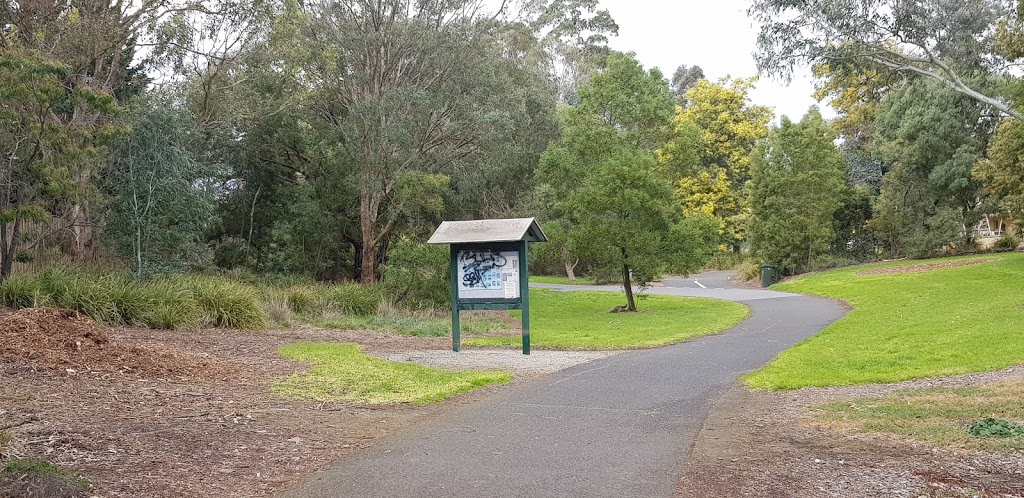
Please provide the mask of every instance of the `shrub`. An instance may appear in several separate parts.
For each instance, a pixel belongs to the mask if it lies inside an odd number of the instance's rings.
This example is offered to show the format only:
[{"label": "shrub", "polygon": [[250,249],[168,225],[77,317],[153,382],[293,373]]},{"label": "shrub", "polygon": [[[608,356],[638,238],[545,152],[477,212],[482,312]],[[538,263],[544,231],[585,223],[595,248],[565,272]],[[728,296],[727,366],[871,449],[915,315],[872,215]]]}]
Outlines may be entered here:
[{"label": "shrub", "polygon": [[978,437],[999,437],[997,438],[1009,437],[1024,436],[1024,427],[1009,421],[991,418],[987,418],[980,420],[976,420],[967,428],[966,432],[970,435]]},{"label": "shrub", "polygon": [[1006,235],[997,240],[993,245],[993,249],[1000,250],[1015,250],[1019,246],[1021,242],[1019,238],[1011,235]]},{"label": "shrub", "polygon": [[704,268],[708,270],[729,270],[738,268],[742,264],[746,262],[746,255],[733,252],[717,252],[711,256]]},{"label": "shrub", "polygon": [[749,282],[750,281],[755,281],[760,279],[760,265],[753,261],[746,261],[737,266],[737,276],[740,280]]},{"label": "shrub", "polygon": [[390,247],[388,263],[384,267],[383,282],[384,290],[395,305],[413,309],[436,308],[447,308],[450,304],[449,249],[444,246],[436,246],[414,242],[403,238]]},{"label": "shrub", "polygon": [[99,322],[114,324],[122,322],[120,312],[110,289],[110,285],[119,285],[120,275],[103,274],[95,270],[67,267],[56,267],[44,271],[40,277],[43,290],[51,297],[52,304],[57,307],[78,311],[89,316]]},{"label": "shrub", "polygon": [[147,295],[151,306],[144,315],[143,323],[148,326],[154,328],[177,330],[199,328],[203,323],[203,311],[190,287],[181,279],[176,280],[164,277],[158,277],[139,283],[136,287],[136,292]]},{"label": "shrub", "polygon": [[325,305],[323,296],[327,289],[325,286],[295,286],[288,289],[286,299],[288,307],[295,313],[303,315],[316,315],[323,312]]},{"label": "shrub", "polygon": [[324,298],[328,309],[350,315],[366,316],[375,314],[383,296],[381,289],[376,286],[361,284],[344,284],[324,287]]},{"label": "shrub", "polygon": [[206,319],[206,323],[210,326],[245,329],[263,329],[267,324],[268,318],[259,294],[256,288],[223,278],[215,277],[193,277],[190,283],[193,294]]},{"label": "shrub", "polygon": [[12,275],[5,281],[0,284],[0,304],[13,308],[42,307],[49,305],[49,297],[43,290],[40,280],[36,276],[30,275]]}]

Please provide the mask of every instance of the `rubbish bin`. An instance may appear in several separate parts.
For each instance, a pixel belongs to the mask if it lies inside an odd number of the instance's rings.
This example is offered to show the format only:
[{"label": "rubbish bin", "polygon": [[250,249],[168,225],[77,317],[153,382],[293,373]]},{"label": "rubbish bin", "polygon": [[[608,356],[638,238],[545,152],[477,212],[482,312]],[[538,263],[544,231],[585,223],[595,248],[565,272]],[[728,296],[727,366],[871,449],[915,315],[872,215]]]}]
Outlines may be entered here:
[{"label": "rubbish bin", "polygon": [[761,287],[767,287],[778,280],[780,275],[778,266],[766,264],[760,267],[761,273]]}]

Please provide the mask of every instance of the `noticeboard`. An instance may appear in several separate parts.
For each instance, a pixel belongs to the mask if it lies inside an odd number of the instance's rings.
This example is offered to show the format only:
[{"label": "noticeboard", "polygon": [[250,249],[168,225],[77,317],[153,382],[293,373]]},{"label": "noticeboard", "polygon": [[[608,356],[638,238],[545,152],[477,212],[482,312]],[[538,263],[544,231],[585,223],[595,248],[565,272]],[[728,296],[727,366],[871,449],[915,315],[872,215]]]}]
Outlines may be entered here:
[{"label": "noticeboard", "polygon": [[520,298],[520,251],[498,251],[486,249],[462,249],[458,251],[456,264],[458,272],[457,279],[458,299],[514,300]]},{"label": "noticeboard", "polygon": [[443,221],[427,242],[431,244],[448,244],[450,248],[450,265],[452,329],[452,350],[458,352],[461,346],[460,325],[460,310],[521,310],[523,354],[530,354],[530,325],[528,277],[528,242],[546,242],[547,238],[534,218],[512,219],[451,221]]}]

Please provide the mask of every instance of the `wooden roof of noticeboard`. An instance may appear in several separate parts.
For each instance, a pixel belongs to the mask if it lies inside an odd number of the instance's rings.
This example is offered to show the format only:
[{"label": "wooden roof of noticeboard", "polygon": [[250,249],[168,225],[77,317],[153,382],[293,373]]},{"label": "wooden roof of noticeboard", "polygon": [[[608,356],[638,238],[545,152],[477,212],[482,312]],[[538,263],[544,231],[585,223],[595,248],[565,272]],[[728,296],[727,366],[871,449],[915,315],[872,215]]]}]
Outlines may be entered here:
[{"label": "wooden roof of noticeboard", "polygon": [[534,218],[520,218],[514,219],[476,220],[462,221],[444,221],[437,229],[427,242],[430,244],[449,244],[528,241],[535,242],[546,242],[547,238]]}]

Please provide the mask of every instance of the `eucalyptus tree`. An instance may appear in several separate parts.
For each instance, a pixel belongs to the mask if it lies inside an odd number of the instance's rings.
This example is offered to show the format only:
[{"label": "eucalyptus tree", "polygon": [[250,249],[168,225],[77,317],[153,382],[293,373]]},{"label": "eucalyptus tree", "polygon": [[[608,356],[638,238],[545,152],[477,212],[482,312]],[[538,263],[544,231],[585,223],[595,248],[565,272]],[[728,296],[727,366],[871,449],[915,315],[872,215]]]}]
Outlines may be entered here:
[{"label": "eucalyptus tree", "polygon": [[980,88],[971,82],[970,76],[977,71],[992,71],[1007,75],[1006,60],[997,54],[995,35],[999,21],[1012,15],[1017,2],[1006,0],[983,0],[968,2],[949,0],[812,0],[797,2],[786,0],[756,0],[748,13],[762,25],[758,40],[757,64],[762,72],[789,77],[795,65],[804,64],[810,65],[851,60],[873,64],[881,68],[912,74],[934,80],[1005,114],[1020,118],[1020,113],[995,93]]},{"label": "eucalyptus tree", "polygon": [[972,169],[983,157],[995,125],[995,118],[989,108],[934,81],[918,80],[888,93],[879,106],[876,128],[876,148],[880,156],[891,168],[884,177],[880,195],[874,206],[874,217],[871,224],[894,255],[924,255],[932,252],[968,233],[980,217],[985,206],[981,183],[972,176]]},{"label": "eucalyptus tree", "polygon": [[104,235],[118,254],[128,261],[138,277],[151,272],[184,270],[191,257],[202,254],[204,232],[210,223],[214,199],[207,178],[187,147],[184,128],[188,122],[180,113],[156,97],[131,109],[124,118],[130,130],[114,143],[112,164],[103,181],[109,200],[110,210],[106,217]]}]

